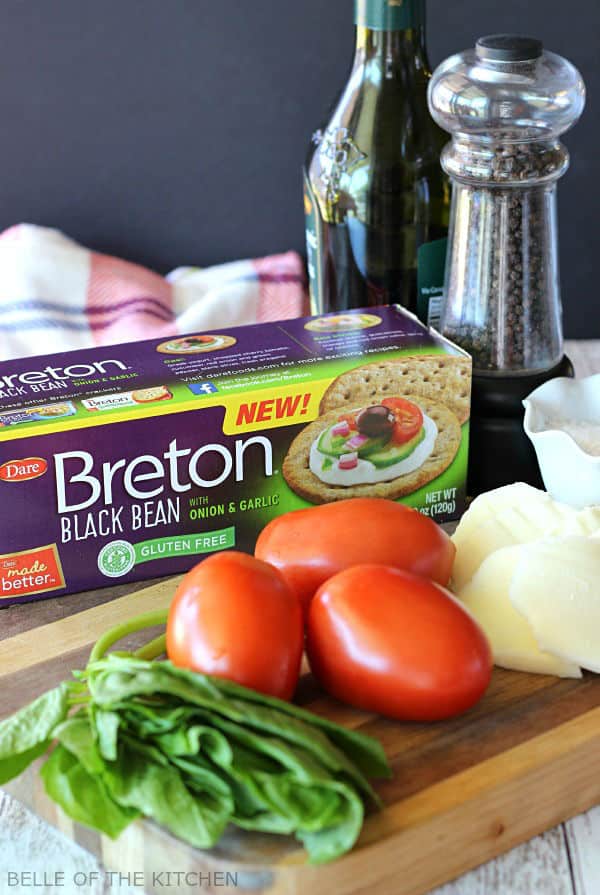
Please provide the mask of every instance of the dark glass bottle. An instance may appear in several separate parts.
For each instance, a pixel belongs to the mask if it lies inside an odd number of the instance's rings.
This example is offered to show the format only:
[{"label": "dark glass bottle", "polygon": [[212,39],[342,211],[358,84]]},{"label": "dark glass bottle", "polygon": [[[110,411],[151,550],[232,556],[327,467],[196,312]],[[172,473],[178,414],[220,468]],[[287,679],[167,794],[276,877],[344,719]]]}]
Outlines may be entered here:
[{"label": "dark glass bottle", "polygon": [[307,246],[312,312],[317,313],[398,302],[426,319],[436,320],[442,292],[449,210],[449,188],[438,159],[447,138],[430,117],[427,105],[427,88],[430,72],[425,43],[425,0],[355,0],[356,48],[350,76],[326,128],[315,132],[304,169]]}]

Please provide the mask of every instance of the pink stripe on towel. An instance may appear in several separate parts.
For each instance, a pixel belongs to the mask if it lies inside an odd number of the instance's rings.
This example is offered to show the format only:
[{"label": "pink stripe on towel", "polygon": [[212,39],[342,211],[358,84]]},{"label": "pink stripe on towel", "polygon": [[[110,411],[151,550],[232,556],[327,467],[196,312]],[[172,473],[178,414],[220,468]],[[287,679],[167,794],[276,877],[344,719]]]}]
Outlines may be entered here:
[{"label": "pink stripe on towel", "polygon": [[304,270],[300,256],[294,252],[254,260],[253,265],[258,276],[260,292],[257,313],[257,322],[290,319],[308,313],[308,300]]},{"label": "pink stripe on towel", "polygon": [[92,253],[86,310],[95,344],[109,344],[119,341],[159,338],[178,332],[173,309],[172,287],[163,277],[144,267],[106,255]]}]

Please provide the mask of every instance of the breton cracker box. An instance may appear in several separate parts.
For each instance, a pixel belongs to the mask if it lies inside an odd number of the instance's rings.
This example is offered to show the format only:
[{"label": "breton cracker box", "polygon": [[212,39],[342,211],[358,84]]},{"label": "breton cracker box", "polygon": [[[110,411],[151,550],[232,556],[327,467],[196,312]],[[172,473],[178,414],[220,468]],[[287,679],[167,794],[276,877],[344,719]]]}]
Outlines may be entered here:
[{"label": "breton cracker box", "polygon": [[457,519],[464,508],[467,467],[471,366],[470,357],[397,306],[189,335],[164,341],[145,341],[0,363],[0,604],[29,601],[107,585],[183,572],[211,552],[232,548],[252,551],[258,533],[271,519],[287,511],[354,496],[380,496],[398,499],[441,522]]}]

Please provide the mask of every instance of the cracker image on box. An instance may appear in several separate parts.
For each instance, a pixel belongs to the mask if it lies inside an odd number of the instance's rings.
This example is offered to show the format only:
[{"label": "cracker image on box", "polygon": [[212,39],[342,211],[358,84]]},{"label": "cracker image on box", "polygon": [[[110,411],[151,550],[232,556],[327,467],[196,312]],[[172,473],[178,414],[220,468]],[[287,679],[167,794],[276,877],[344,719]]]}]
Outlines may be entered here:
[{"label": "cracker image on box", "polygon": [[154,388],[148,388],[135,390],[131,392],[131,397],[134,402],[139,403],[148,403],[160,400],[167,400],[172,398],[172,395],[166,386],[159,386]]},{"label": "cracker image on box", "polygon": [[437,354],[412,356],[360,366],[339,376],[327,390],[320,404],[320,412],[323,413],[346,404],[375,400],[378,396],[382,398],[387,394],[396,394],[408,397],[423,398],[437,402],[452,410],[462,425],[470,417],[471,365],[469,358],[463,356]]},{"label": "cracker image on box", "polygon": [[409,495],[437,477],[448,468],[456,456],[461,440],[461,427],[455,414],[445,406],[423,398],[412,399],[399,395],[387,395],[381,402],[365,406],[347,405],[328,411],[306,427],[294,440],[283,463],[283,474],[288,484],[297,494],[314,503],[323,503],[355,497],[380,497],[396,499]]}]

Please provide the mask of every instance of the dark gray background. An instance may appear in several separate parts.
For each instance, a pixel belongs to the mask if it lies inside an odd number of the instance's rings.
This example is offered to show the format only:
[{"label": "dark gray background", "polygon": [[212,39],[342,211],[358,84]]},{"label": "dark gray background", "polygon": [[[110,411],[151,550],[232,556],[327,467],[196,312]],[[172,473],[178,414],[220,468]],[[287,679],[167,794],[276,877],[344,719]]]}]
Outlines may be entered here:
[{"label": "dark gray background", "polygon": [[[300,168],[310,133],[318,126],[347,73],[352,51],[352,0],[2,0],[0,4],[0,228],[22,220],[59,227],[94,248],[119,254],[162,270],[182,263],[205,264],[304,247]],[[428,0],[431,63],[469,45],[482,33],[517,30],[541,37],[548,47],[570,58],[580,68],[588,86],[588,111],[566,140],[572,154],[572,169],[559,186],[562,276],[567,335],[600,338],[600,253],[596,237],[599,169],[598,0]]]}]

